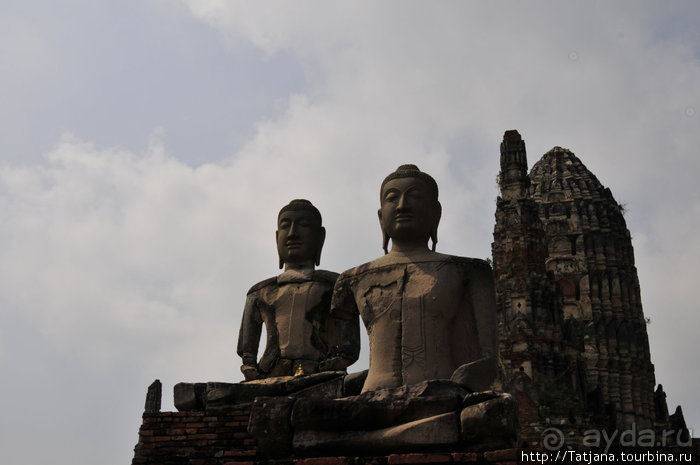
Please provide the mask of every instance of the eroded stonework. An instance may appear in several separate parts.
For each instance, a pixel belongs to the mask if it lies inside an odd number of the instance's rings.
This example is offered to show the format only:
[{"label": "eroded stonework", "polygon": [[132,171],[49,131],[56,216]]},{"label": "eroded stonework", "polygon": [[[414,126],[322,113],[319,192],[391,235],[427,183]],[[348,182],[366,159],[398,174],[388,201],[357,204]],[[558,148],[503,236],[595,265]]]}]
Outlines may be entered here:
[{"label": "eroded stonework", "polygon": [[[276,237],[280,268],[285,267],[280,275],[255,284],[248,292],[244,308],[237,347],[237,351],[243,362],[241,369],[247,381],[268,378],[307,375],[320,372],[344,370],[358,358],[360,348],[358,319],[338,320],[329,316],[332,293],[338,274],[324,270],[317,270],[326,233],[320,213],[312,203],[305,199],[295,199],[281,209],[278,215]],[[258,361],[258,352],[264,325],[266,345],[262,357]]]},{"label": "eroded stonework", "polygon": [[[449,379],[459,366],[487,357],[493,358],[496,351],[495,316],[492,312],[493,303],[491,270],[487,264],[480,260],[452,256],[426,251],[423,257],[397,259],[387,256],[343,273],[336,287],[333,304],[333,314],[349,318],[359,314],[363,320],[373,345],[370,351],[370,369],[363,391],[396,387],[433,379]],[[488,384],[472,389],[481,390],[490,387],[490,379]]]},{"label": "eroded stonework", "polygon": [[496,220],[492,249],[499,321],[500,355],[504,363],[503,381],[507,390],[521,400],[521,419],[559,421],[568,424],[588,422],[619,429],[669,426],[669,418],[660,418],[654,413],[666,407],[654,403],[654,369],[651,361],[631,238],[623,216],[624,208],[571,151],[556,147],[544,155],[528,174],[525,144],[517,131],[506,131],[501,148],[500,196],[497,201]]}]

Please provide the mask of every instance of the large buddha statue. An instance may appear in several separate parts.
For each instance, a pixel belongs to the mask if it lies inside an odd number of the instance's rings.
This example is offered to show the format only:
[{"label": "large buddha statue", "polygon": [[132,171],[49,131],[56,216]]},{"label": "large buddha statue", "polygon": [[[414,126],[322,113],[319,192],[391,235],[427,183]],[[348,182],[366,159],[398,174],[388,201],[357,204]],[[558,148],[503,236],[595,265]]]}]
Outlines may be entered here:
[{"label": "large buddha statue", "polygon": [[297,401],[291,416],[296,453],[322,454],[335,451],[372,453],[413,450],[460,445],[473,449],[514,447],[518,437],[517,406],[509,395],[490,390],[497,374],[497,344],[495,294],[491,267],[483,260],[441,254],[435,251],[441,208],[436,180],[413,165],[403,165],[386,177],[381,186],[379,220],[383,234],[384,256],[342,273],[335,286],[331,310],[334,317],[351,321],[361,316],[369,337],[369,371],[361,394],[351,397],[315,401],[303,399]]},{"label": "large buddha statue", "polygon": [[[359,352],[359,335],[357,331],[357,322],[328,318],[333,287],[337,278],[338,273],[314,269],[319,263],[326,232],[318,209],[308,200],[297,199],[282,208],[278,215],[276,237],[280,268],[285,267],[280,275],[265,280],[253,286],[248,293],[239,334],[237,351],[243,362],[241,369],[246,380],[317,373],[321,371],[343,370],[357,359]],[[257,359],[258,349],[263,323],[266,329],[266,347],[261,358]]]},{"label": "large buddha statue", "polygon": [[[491,268],[485,261],[436,253],[437,230],[441,214],[437,185],[433,178],[413,165],[403,165],[384,179],[381,188],[381,207],[378,212],[382,232],[385,255],[373,261],[344,272],[336,284],[332,307],[333,315],[350,320],[359,313],[367,329],[370,343],[370,369],[363,391],[396,387],[433,379],[447,379],[462,365],[472,363],[464,380],[471,390],[488,389],[496,374],[497,341],[495,313],[495,294]],[[427,247],[430,239],[433,247]]]}]

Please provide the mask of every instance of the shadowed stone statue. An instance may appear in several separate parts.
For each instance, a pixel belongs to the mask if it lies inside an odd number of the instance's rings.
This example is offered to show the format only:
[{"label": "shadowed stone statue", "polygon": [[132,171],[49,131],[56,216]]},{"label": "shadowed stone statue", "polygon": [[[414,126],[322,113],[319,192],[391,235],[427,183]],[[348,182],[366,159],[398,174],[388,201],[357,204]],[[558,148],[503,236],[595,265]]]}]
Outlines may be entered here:
[{"label": "shadowed stone statue", "polygon": [[[239,335],[237,351],[243,361],[241,368],[247,382],[241,383],[178,383],[174,389],[175,406],[181,411],[227,409],[238,404],[251,402],[258,397],[281,396],[285,399],[306,396],[313,398],[338,397],[343,393],[345,369],[357,360],[359,353],[359,320],[341,320],[329,316],[332,291],[338,274],[328,271],[314,269],[319,263],[325,234],[320,213],[308,200],[296,199],[281,209],[278,215],[276,237],[280,268],[285,270],[278,276],[262,281],[251,288],[246,299]],[[272,425],[262,424],[259,445],[271,443],[266,437],[274,426],[277,416],[271,415]],[[259,361],[258,352],[263,325],[266,329],[266,347]]]},{"label": "shadowed stone statue", "polygon": [[[438,188],[433,178],[413,165],[403,165],[385,179],[381,187],[381,207],[378,214],[383,236],[384,256],[343,273],[336,285],[332,310],[336,316],[351,319],[358,314],[362,317],[370,339],[370,369],[363,391],[394,387],[434,379],[449,379],[457,368],[465,364],[478,361],[478,370],[469,368],[464,380],[470,390],[482,390],[489,387],[495,376],[497,343],[495,313],[495,296],[491,267],[482,260],[445,255],[435,252],[437,229],[441,215],[441,206],[438,200]],[[432,250],[427,246],[432,239]],[[388,253],[389,240],[392,248]]]},{"label": "shadowed stone statue", "polygon": [[384,179],[380,192],[381,207],[378,212],[385,256],[342,273],[335,286],[331,311],[333,316],[351,321],[360,315],[368,332],[370,347],[370,367],[361,395],[352,397],[314,401],[300,398],[292,412],[293,441],[296,452],[313,454],[334,451],[375,453],[380,451],[413,450],[462,442],[472,449],[513,447],[518,438],[517,409],[511,396],[489,390],[496,376],[497,347],[495,293],[491,268],[485,261],[436,253],[437,230],[441,214],[437,185],[433,178],[413,165],[403,165]]},{"label": "shadowed stone statue", "polygon": [[[359,335],[357,331],[357,322],[329,318],[332,289],[339,274],[328,271],[314,269],[319,263],[326,232],[319,211],[307,200],[297,198],[282,208],[278,216],[276,238],[280,269],[284,267],[283,273],[254,285],[248,292],[240,330],[237,350],[243,361],[241,369],[246,380],[284,376],[295,376],[326,371],[344,370],[359,357]],[[266,347],[261,359],[256,360],[263,322],[266,328]]]}]

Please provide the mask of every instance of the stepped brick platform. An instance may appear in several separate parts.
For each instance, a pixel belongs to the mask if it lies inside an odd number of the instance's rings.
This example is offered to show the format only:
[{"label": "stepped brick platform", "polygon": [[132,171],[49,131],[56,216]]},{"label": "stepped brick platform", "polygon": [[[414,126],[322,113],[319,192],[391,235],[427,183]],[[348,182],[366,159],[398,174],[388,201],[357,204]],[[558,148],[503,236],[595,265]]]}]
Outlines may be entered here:
[{"label": "stepped brick platform", "polygon": [[131,465],[230,465],[234,464],[263,465],[376,465],[429,464],[436,463],[505,465],[517,463],[521,455],[516,449],[480,452],[448,451],[424,453],[392,454],[387,456],[369,457],[324,457],[294,458],[278,460],[266,460],[260,458],[255,439],[247,432],[247,428],[250,409],[249,405],[232,410],[219,412],[145,412],[139,432],[139,441],[135,448],[135,455]]}]

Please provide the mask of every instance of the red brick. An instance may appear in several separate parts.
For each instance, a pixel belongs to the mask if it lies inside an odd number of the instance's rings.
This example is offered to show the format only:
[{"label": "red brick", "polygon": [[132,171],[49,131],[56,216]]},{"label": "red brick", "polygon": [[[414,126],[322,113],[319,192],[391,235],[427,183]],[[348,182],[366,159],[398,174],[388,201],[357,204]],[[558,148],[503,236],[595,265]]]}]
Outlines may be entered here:
[{"label": "red brick", "polygon": [[352,462],[349,458],[345,457],[317,457],[313,458],[309,458],[296,461],[296,465],[348,465]]},{"label": "red brick", "polygon": [[386,458],[387,457],[364,457],[360,458],[355,458],[357,464],[366,465],[387,465]]},{"label": "red brick", "polygon": [[388,456],[388,465],[403,464],[415,464],[438,463],[447,463],[452,461],[452,458],[450,454],[433,454],[414,453],[410,454],[393,454]]},{"label": "red brick", "polygon": [[190,428],[202,428],[206,426],[205,423],[201,422],[187,422],[185,425],[185,427]]},{"label": "red brick", "polygon": [[481,458],[479,453],[471,452],[456,452],[452,453],[453,461],[459,463],[465,463],[476,462],[480,460]]},{"label": "red brick", "polygon": [[518,449],[503,449],[505,450],[488,451],[484,453],[484,459],[490,461],[496,462],[497,461],[517,461],[519,457]]}]

